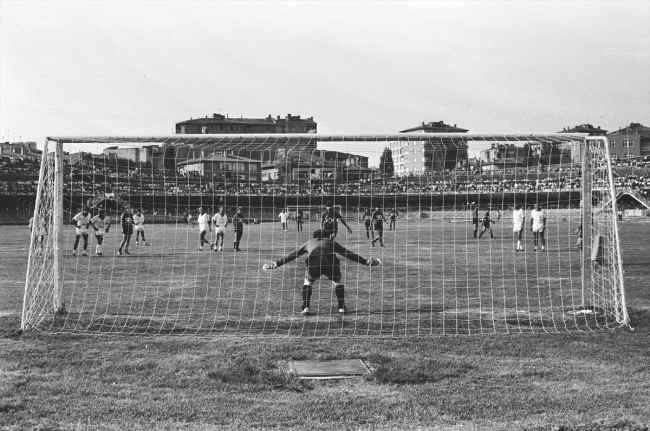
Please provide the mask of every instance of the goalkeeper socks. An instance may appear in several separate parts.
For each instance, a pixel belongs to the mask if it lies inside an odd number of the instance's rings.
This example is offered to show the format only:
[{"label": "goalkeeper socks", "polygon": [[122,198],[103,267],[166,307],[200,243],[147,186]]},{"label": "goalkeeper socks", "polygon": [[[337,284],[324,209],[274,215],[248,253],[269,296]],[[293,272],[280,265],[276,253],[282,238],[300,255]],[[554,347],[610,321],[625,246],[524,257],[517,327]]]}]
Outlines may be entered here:
[{"label": "goalkeeper socks", "polygon": [[345,307],[345,300],[344,302],[345,292],[344,285],[337,285],[335,289],[336,296],[338,301],[338,308],[340,309],[344,309]]},{"label": "goalkeeper socks", "polygon": [[303,309],[311,307],[310,306],[310,301],[312,293],[313,290],[311,285],[303,285],[302,295],[303,297]]}]

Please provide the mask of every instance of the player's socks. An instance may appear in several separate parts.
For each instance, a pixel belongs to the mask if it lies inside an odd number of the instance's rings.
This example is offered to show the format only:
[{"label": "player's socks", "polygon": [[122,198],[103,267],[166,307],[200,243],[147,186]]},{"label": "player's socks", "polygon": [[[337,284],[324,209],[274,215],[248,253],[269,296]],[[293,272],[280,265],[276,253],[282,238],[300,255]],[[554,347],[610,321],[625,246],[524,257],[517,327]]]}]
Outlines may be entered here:
[{"label": "player's socks", "polygon": [[345,309],[345,290],[344,285],[337,285],[335,289],[335,293],[337,298],[338,306],[339,310],[344,309]]},{"label": "player's socks", "polygon": [[303,301],[303,307],[302,305],[303,311],[307,308],[307,313],[310,307],[310,301],[312,294],[312,289],[313,289],[311,285],[303,285],[302,293]]}]

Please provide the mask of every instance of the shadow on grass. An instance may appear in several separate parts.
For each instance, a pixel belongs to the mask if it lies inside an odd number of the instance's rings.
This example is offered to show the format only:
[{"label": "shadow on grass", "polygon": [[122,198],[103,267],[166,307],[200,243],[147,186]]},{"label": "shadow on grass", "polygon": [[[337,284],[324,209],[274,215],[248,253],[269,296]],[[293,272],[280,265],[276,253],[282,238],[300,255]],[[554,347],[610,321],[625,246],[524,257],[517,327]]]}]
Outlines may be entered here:
[{"label": "shadow on grass", "polygon": [[436,382],[447,379],[460,378],[476,367],[462,360],[449,360],[430,358],[422,358],[414,359],[413,357],[395,358],[389,358],[382,355],[374,355],[366,359],[372,365],[372,373],[367,378],[375,381],[380,384],[386,384],[415,385]]},{"label": "shadow on grass", "polygon": [[558,425],[551,428],[537,428],[538,431],[546,430],[557,431],[614,431],[618,430],[633,431],[648,431],[649,427],[646,425],[636,423],[636,422],[624,419],[614,423],[606,421],[595,422],[591,424],[579,425]]},{"label": "shadow on grass", "polygon": [[302,392],[311,389],[311,385],[306,381],[300,379],[278,367],[275,362],[268,362],[260,361],[259,357],[237,356],[229,360],[215,365],[215,369],[207,373],[208,378],[217,382],[229,385],[238,386],[248,386],[259,391],[277,391]]}]

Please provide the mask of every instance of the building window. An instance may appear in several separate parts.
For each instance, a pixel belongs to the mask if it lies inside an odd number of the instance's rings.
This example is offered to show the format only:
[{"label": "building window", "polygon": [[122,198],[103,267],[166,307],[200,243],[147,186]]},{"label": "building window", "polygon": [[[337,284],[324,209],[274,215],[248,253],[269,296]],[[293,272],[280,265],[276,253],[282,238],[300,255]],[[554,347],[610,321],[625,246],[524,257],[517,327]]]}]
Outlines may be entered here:
[{"label": "building window", "polygon": [[634,147],[634,140],[623,140],[623,147]]},{"label": "building window", "polygon": [[415,164],[417,159],[415,158],[417,157],[413,157],[413,163]]},{"label": "building window", "polygon": [[610,148],[615,147],[615,141],[611,140],[609,140],[609,146]]}]

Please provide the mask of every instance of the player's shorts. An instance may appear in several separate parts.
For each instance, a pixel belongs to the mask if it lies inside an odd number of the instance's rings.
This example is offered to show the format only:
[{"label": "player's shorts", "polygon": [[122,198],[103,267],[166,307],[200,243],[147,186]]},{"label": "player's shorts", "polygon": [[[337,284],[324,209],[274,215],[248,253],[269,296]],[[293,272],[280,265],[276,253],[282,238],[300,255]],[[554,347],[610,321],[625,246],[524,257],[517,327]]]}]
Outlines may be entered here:
[{"label": "player's shorts", "polygon": [[142,224],[138,225],[135,225],[135,231],[144,231],[144,225]]},{"label": "player's shorts", "polygon": [[95,235],[98,236],[103,236],[105,233],[105,229],[97,229],[99,230],[95,231]]},{"label": "player's shorts", "polygon": [[534,223],[533,226],[533,232],[542,232],[544,229],[544,225],[542,224]]},{"label": "player's shorts", "polygon": [[305,272],[305,278],[311,282],[315,281],[321,276],[325,276],[334,282],[338,283],[342,278],[339,259],[334,256],[313,255],[308,257],[305,261],[307,268]]},{"label": "player's shorts", "polygon": [[375,222],[374,226],[374,230],[381,231],[379,230],[383,230],[383,223],[379,222]]},{"label": "player's shorts", "polygon": [[127,226],[122,226],[122,231],[123,235],[132,235],[133,233],[133,226],[131,225],[125,225]]},{"label": "player's shorts", "polygon": [[370,228],[371,224],[372,223],[368,220],[364,223],[366,227],[366,228]]},{"label": "player's shorts", "polygon": [[479,219],[477,218],[473,218],[472,220],[472,224],[476,227],[478,228],[479,223]]},{"label": "player's shorts", "polygon": [[335,232],[339,229],[337,229],[337,225],[332,223],[325,223],[323,226],[323,230],[326,230],[330,232]]},{"label": "player's shorts", "polygon": [[226,229],[222,227],[218,227],[220,228],[216,228],[215,231],[217,235],[225,235],[226,231]]},{"label": "player's shorts", "polygon": [[86,228],[81,228],[77,227],[76,230],[76,235],[87,235],[88,233],[88,229]]},{"label": "player's shorts", "polygon": [[522,223],[514,223],[513,226],[513,232],[519,232],[521,231],[523,227]]}]

